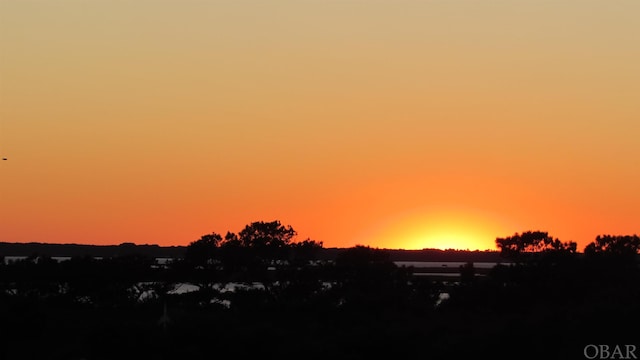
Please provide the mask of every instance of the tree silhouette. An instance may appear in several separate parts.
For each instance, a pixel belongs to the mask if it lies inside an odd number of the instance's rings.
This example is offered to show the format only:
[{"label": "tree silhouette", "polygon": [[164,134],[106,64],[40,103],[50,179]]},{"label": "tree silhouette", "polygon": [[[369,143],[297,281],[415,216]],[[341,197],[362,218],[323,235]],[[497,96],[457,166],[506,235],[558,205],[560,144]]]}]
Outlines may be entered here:
[{"label": "tree silhouette", "polygon": [[300,266],[307,264],[310,261],[316,260],[319,252],[323,248],[323,243],[308,239],[304,240],[304,241],[291,244],[291,253],[290,259],[293,264]]},{"label": "tree silhouette", "polygon": [[598,235],[596,240],[588,244],[585,248],[584,252],[586,257],[591,260],[595,260],[616,266],[636,266],[638,261],[638,254],[640,250],[640,238],[636,235],[615,236],[609,235]]},{"label": "tree silhouette", "polygon": [[535,258],[540,258],[531,255],[543,253],[545,255],[562,253],[567,254],[574,254],[578,245],[574,242],[563,242],[548,235],[548,232],[536,231],[527,231],[520,234],[517,233],[509,237],[496,239],[496,244],[500,251],[502,256],[515,262],[519,262],[531,260]]},{"label": "tree silhouette", "polygon": [[227,233],[224,240],[220,247],[220,259],[225,272],[230,276],[238,273],[249,265],[250,259],[250,255],[248,249],[243,246],[237,234],[229,232]]},{"label": "tree silhouette", "polygon": [[338,255],[335,261],[337,266],[354,267],[360,267],[376,265],[384,265],[393,264],[391,261],[389,252],[379,249],[372,248],[368,246],[356,245],[357,246],[347,249]]},{"label": "tree silhouette", "polygon": [[603,253],[622,256],[632,256],[637,255],[640,249],[640,237],[636,235],[617,236],[607,235],[600,236],[599,234],[594,242],[589,243],[585,248],[585,254]]},{"label": "tree silhouette", "polygon": [[222,236],[216,233],[212,233],[210,234],[204,235],[198,240],[191,242],[188,246],[185,253],[185,260],[193,266],[201,266],[205,267],[211,264],[214,258],[216,257],[219,244],[222,242]]},{"label": "tree silhouette", "polygon": [[254,250],[255,254],[263,261],[278,260],[286,260],[288,257],[288,252],[291,241],[297,232],[290,226],[284,226],[277,220],[269,222],[254,222],[246,226],[238,235],[239,241],[243,246]]}]

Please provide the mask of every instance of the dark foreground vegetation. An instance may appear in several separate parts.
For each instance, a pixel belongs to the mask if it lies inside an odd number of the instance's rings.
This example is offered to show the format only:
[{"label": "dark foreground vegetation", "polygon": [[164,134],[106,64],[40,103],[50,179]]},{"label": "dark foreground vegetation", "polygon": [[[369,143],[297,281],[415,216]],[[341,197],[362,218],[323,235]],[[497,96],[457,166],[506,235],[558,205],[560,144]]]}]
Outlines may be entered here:
[{"label": "dark foreground vegetation", "polygon": [[0,359],[211,359],[216,358],[375,359],[383,357],[431,359],[498,358],[521,359],[585,359],[584,347],[590,344],[635,345],[640,358],[640,340],[637,335],[640,318],[640,271],[638,265],[639,238],[635,236],[601,236],[579,253],[574,243],[563,243],[543,232],[527,232],[496,240],[502,259],[510,265],[498,265],[480,277],[472,261],[459,268],[459,276],[449,281],[415,274],[411,267],[398,267],[392,260],[392,252],[360,246],[335,252],[329,260],[320,243],[310,240],[294,242],[295,230],[276,221],[252,223],[236,234],[207,234],[184,249],[183,256],[162,264],[154,256],[132,253],[102,257],[76,255],[63,262],[38,254],[13,262],[0,261]]}]

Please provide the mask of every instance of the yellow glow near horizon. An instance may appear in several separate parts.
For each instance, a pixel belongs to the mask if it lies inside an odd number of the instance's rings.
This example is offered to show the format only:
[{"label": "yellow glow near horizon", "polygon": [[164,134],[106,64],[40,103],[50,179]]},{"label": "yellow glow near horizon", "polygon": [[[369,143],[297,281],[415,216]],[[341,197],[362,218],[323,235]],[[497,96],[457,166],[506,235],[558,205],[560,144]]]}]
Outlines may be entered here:
[{"label": "yellow glow near horizon", "polygon": [[511,233],[503,220],[492,218],[486,215],[466,210],[431,210],[422,212],[417,211],[392,219],[365,236],[367,242],[383,248],[421,249],[428,248],[470,250],[480,250],[495,249],[495,238],[505,233]]}]

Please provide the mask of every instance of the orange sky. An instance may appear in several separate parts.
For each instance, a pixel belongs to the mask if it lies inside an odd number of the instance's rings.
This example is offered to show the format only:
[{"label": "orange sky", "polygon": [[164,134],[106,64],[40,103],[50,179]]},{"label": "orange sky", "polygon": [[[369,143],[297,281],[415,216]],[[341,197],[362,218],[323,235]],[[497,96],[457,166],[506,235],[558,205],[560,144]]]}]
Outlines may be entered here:
[{"label": "orange sky", "polygon": [[2,0],[0,4],[0,155],[9,159],[0,163],[0,241],[114,244],[128,242],[184,245],[208,232],[238,231],[252,221],[277,219],[296,228],[300,239],[310,237],[330,246],[367,245],[394,248],[494,248],[494,238],[528,230],[544,230],[564,241],[577,241],[580,250],[597,235],[640,233],[640,31],[639,1],[490,1],[331,0],[233,1],[178,0],[94,1]]}]

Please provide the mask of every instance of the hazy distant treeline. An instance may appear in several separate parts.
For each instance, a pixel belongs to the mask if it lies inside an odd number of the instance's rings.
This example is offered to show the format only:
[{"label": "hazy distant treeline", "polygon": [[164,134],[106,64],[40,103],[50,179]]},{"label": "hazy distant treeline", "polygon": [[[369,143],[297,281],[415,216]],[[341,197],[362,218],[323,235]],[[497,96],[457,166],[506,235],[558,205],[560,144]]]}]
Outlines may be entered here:
[{"label": "hazy distant treeline", "polygon": [[35,255],[53,257],[115,257],[122,256],[139,255],[156,258],[183,258],[186,248],[185,246],[167,246],[165,247],[157,245],[138,245],[131,243],[123,243],[119,245],[100,245],[78,244],[55,244],[34,242],[28,243],[16,243],[0,242],[0,256],[31,256]]}]

